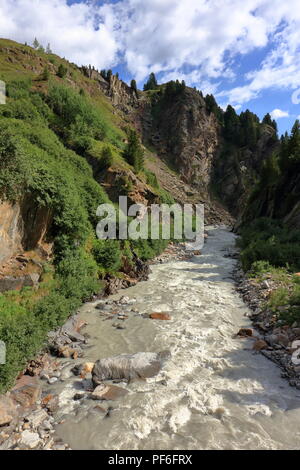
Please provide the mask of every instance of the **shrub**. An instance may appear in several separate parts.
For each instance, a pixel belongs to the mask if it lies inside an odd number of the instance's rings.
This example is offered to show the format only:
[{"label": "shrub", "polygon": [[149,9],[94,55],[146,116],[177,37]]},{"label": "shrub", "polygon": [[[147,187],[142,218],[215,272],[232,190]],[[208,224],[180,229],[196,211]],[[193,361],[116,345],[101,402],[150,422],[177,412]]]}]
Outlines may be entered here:
[{"label": "shrub", "polygon": [[27,359],[35,354],[41,345],[43,338],[43,331],[41,323],[35,317],[33,313],[28,311],[22,306],[7,300],[4,295],[0,295],[0,338],[6,345],[6,364],[0,366],[0,391],[2,392],[12,385],[15,378],[21,368],[25,366]]},{"label": "shrub", "polygon": [[65,78],[67,74],[68,70],[68,68],[62,64],[60,64],[57,71],[57,76],[61,78]]},{"label": "shrub", "polygon": [[137,133],[133,130],[130,129],[128,132],[128,143],[123,153],[123,157],[129,164],[133,166],[135,171],[138,172],[143,168],[144,162],[144,152],[140,143]]},{"label": "shrub", "polygon": [[113,156],[111,148],[109,146],[105,146],[102,151],[101,165],[103,169],[106,169],[112,166],[113,162]]},{"label": "shrub", "polygon": [[121,266],[121,255],[120,244],[118,240],[111,240],[94,240],[93,246],[92,253],[96,261],[100,268],[102,267],[106,271],[111,273],[115,272],[119,270]]}]

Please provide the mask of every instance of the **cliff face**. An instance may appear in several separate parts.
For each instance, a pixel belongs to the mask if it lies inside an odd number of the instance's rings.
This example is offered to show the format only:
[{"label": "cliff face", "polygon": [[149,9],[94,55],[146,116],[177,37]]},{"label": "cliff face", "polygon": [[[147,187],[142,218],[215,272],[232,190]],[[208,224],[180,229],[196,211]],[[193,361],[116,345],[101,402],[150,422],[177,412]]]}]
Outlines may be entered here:
[{"label": "cliff face", "polygon": [[12,256],[20,252],[29,251],[38,249],[46,254],[47,251],[51,252],[51,243],[45,242],[50,229],[52,218],[50,210],[44,207],[40,207],[32,203],[30,196],[26,196],[21,202],[14,204],[7,202],[0,203],[0,243],[1,247],[0,256],[0,263],[2,264]]},{"label": "cliff face", "polygon": [[261,170],[263,161],[274,151],[277,145],[274,141],[274,130],[270,127],[266,125],[261,136],[253,149],[247,148],[239,148],[231,144],[227,144],[224,140],[220,143],[219,152],[215,157],[213,162],[212,183],[214,189],[217,195],[237,218],[241,215],[245,207],[248,198],[253,189],[253,187],[259,177]]},{"label": "cliff face", "polygon": [[49,240],[49,235],[52,219],[51,211],[44,207],[40,207],[32,202],[29,194],[18,203],[12,204],[8,202],[1,202],[0,207],[0,293],[9,290],[18,290],[26,286],[33,286],[38,282],[42,270],[40,262],[48,260],[52,252],[52,244]]},{"label": "cliff face", "polygon": [[108,79],[104,79],[100,72],[90,67],[85,67],[81,69],[85,75],[89,78],[97,82],[101,91],[110,99],[114,107],[122,111],[125,115],[130,113],[132,109],[138,106],[138,93],[121,80],[115,75],[111,75]]},{"label": "cliff face", "polygon": [[[208,111],[206,103],[201,92],[179,84],[168,84],[149,92],[136,92],[116,76],[112,75],[106,79],[96,70],[89,68],[84,73],[90,78],[97,82],[101,91],[110,99],[114,107],[126,123],[134,125],[140,135],[145,146],[176,174],[179,187],[186,185],[183,196],[181,200],[189,199],[188,194],[192,194],[193,202],[201,201],[208,205],[224,205],[236,218],[242,213],[248,196],[252,189],[255,182],[259,176],[263,160],[274,150],[274,130],[269,126],[262,127],[260,137],[253,148],[239,146],[235,144],[231,144],[224,139],[222,127],[214,113]],[[146,162],[146,166],[159,176],[160,171],[156,172],[151,162]],[[178,200],[176,188],[172,195]],[[159,182],[165,187],[163,177]],[[171,190],[169,183],[165,189]]]},{"label": "cliff face", "polygon": [[207,191],[210,184],[212,164],[218,149],[220,138],[220,132],[219,125],[214,114],[207,112],[205,102],[201,95],[194,90],[186,88],[182,91],[169,98],[161,97],[154,98],[150,110],[143,111],[142,120],[142,127],[144,139],[152,144],[163,158],[179,173],[183,181],[193,185],[201,191]]},{"label": "cliff face", "polygon": [[198,91],[187,87],[182,90],[167,97],[162,92],[154,93],[148,101],[145,96],[139,99],[139,109],[133,113],[135,125],[143,137],[144,142],[154,148],[160,158],[176,172],[181,180],[189,185],[192,191],[198,193],[198,200],[202,200],[208,204],[216,199],[223,204],[235,217],[240,214],[260,172],[262,163],[274,149],[274,130],[269,126],[262,127],[260,137],[252,149],[228,143],[224,138],[222,128],[214,113],[208,112],[205,101]]}]

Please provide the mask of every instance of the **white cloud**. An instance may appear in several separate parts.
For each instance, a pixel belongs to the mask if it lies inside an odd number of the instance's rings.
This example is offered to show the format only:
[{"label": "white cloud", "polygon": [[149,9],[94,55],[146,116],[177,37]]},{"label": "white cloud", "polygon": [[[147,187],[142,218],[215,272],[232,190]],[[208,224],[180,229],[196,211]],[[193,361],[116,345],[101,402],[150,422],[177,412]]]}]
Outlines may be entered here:
[{"label": "white cloud", "polygon": [[291,0],[287,3],[280,0],[273,0],[272,2],[265,0],[255,14],[261,15],[264,19],[268,27],[269,40],[272,47],[261,64],[260,68],[249,73],[245,77],[247,84],[243,86],[236,87],[226,92],[221,92],[219,96],[227,96],[230,102],[241,104],[258,97],[263,90],[269,89],[294,90],[299,87],[300,83],[300,13],[298,0]]},{"label": "white cloud", "polygon": [[289,113],[288,111],[284,111],[280,109],[276,108],[278,109],[274,109],[270,114],[273,119],[277,119],[282,118],[289,117]]},{"label": "white cloud", "polygon": [[92,64],[100,68],[114,65],[117,60],[118,46],[113,31],[114,25],[110,9],[105,6],[103,8],[84,3],[67,4],[66,0],[0,0],[0,36],[31,44],[35,36],[38,38],[39,42],[46,45],[49,41],[54,52],[78,64]]},{"label": "white cloud", "polygon": [[223,79],[232,80],[235,76],[236,63],[241,56],[269,45],[269,51],[260,67],[243,77],[243,84],[218,94],[224,102],[231,102],[235,107],[259,96],[262,90],[276,88],[296,90],[300,85],[300,17],[299,0],[271,0],[167,0],[120,0],[119,2],[88,0],[70,5],[66,0],[0,0],[0,36],[31,44],[35,35],[45,45],[50,42],[53,50],[80,65],[90,63],[98,68],[107,68],[123,62],[135,78],[141,82],[152,71],[161,73],[163,80],[174,78],[185,79],[188,84],[216,94]]},{"label": "white cloud", "polygon": [[202,78],[211,79],[233,75],[228,67],[224,55],[227,50],[230,57],[238,52],[243,54],[253,49],[267,44],[267,26],[263,19],[257,16],[253,12],[262,2],[262,0],[244,0],[241,4],[240,0],[212,0],[208,2],[204,0],[156,0],[149,1],[140,0],[124,0],[116,5],[115,10],[120,19],[122,37],[125,59],[129,69],[138,79],[142,79],[151,71],[157,72],[162,71],[179,70],[186,65],[198,68],[199,82]]}]

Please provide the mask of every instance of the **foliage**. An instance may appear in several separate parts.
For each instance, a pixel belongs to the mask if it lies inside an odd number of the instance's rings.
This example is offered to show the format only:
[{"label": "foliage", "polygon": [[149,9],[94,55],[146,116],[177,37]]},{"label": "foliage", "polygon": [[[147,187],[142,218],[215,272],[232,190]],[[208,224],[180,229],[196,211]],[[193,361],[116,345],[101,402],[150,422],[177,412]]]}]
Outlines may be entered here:
[{"label": "foliage", "polygon": [[103,148],[102,153],[101,164],[103,169],[106,169],[112,166],[113,162],[113,156],[111,148],[108,145]]},{"label": "foliage", "polygon": [[138,89],[137,91],[137,85],[136,80],[132,79],[130,85],[131,89],[137,93]]},{"label": "foliage", "polygon": [[144,152],[140,143],[139,138],[135,130],[130,129],[128,132],[128,142],[125,149],[123,153],[123,157],[129,164],[133,166],[136,172],[139,172],[143,168],[144,164]]},{"label": "foliage", "polygon": [[62,64],[60,64],[57,71],[57,76],[63,79],[64,78],[65,78],[68,72],[68,71],[67,67]]},{"label": "foliage", "polygon": [[148,80],[144,85],[144,91],[152,90],[156,90],[158,87],[158,85],[155,74],[153,73],[151,73]]},{"label": "foliage", "polygon": [[120,269],[121,265],[121,257],[120,242],[117,240],[94,240],[92,252],[94,257],[98,264],[103,267],[105,271],[112,272],[116,272]]},{"label": "foliage", "polygon": [[[0,109],[0,197],[16,203],[25,194],[32,202],[32,207],[46,207],[51,215],[52,221],[48,236],[54,243],[54,282],[46,289],[40,288],[25,295],[19,292],[15,296],[10,293],[0,296],[0,338],[7,343],[7,364],[0,367],[0,388],[3,392],[12,384],[17,374],[32,357],[42,348],[48,331],[62,324],[83,302],[100,289],[99,273],[116,273],[121,267],[122,256],[125,252],[128,259],[132,258],[132,245],[112,240],[105,242],[98,240],[94,241],[94,231],[97,223],[96,210],[99,204],[109,202],[108,196],[94,178],[92,168],[82,156],[90,153],[97,142],[102,149],[101,159],[106,168],[122,146],[120,142],[124,134],[117,129],[112,117],[102,105],[91,100],[88,94],[78,92],[70,87],[55,83],[55,80],[35,86],[35,81],[25,77],[7,81],[7,104]],[[127,155],[137,172],[143,167],[143,149],[136,135],[131,134],[127,148]],[[156,254],[166,245],[167,241],[144,241],[139,251],[144,259]],[[35,89],[44,90],[38,93],[32,89],[33,82]],[[36,44],[37,51],[41,45]]]},{"label": "foliage", "polygon": [[300,270],[300,230],[291,230],[279,221],[266,218],[261,218],[254,221],[243,228],[241,232],[241,239],[239,243],[242,249],[241,254],[241,259],[243,267],[247,272],[252,267],[254,262],[261,261],[267,262],[271,265],[277,267],[287,267],[293,270]]}]

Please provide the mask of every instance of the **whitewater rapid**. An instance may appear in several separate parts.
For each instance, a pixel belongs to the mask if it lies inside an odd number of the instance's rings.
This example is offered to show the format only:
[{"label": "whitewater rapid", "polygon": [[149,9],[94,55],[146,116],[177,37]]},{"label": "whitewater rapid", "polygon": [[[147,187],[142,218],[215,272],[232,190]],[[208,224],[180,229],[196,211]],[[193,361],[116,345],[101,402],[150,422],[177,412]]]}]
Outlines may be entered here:
[{"label": "whitewater rapid", "polygon": [[[125,295],[137,300],[133,307],[138,311],[129,313],[129,319],[124,322],[125,329],[119,330],[113,327],[113,320],[104,321],[95,307],[97,303],[87,304],[82,307],[80,317],[88,323],[85,331],[91,338],[83,361],[94,361],[100,358],[125,353],[170,351],[171,357],[156,378],[120,384],[130,392],[118,401],[110,404],[113,408],[108,419],[94,410],[97,403],[91,400],[73,401],[74,387],[81,387],[80,380],[72,378],[55,387],[60,396],[60,419],[64,421],[57,428],[58,435],[74,449],[175,449],[300,449],[300,391],[290,387],[280,376],[280,369],[264,357],[252,351],[253,340],[233,338],[240,327],[247,327],[251,324],[245,315],[250,311],[236,292],[232,275],[237,260],[223,256],[235,246],[235,235],[224,228],[210,227],[208,240],[200,255],[188,261],[175,261],[153,266],[150,279],[110,298],[117,299]],[[157,321],[144,318],[142,313],[167,312],[172,316],[172,321]]]}]

